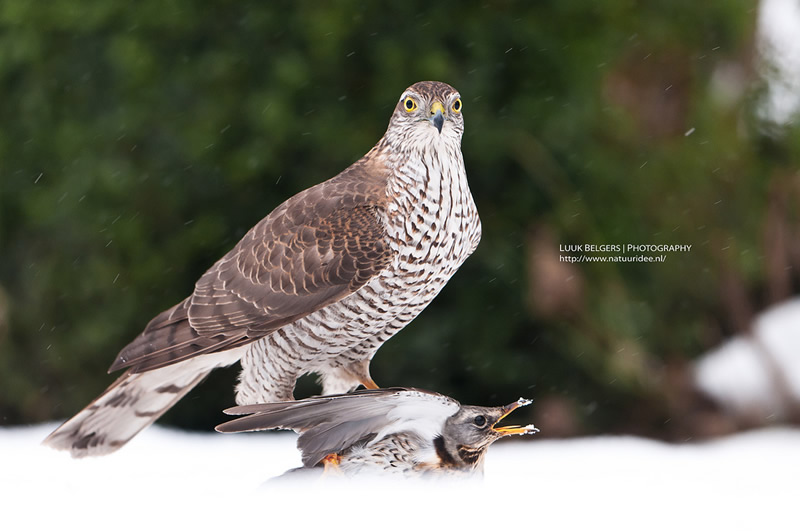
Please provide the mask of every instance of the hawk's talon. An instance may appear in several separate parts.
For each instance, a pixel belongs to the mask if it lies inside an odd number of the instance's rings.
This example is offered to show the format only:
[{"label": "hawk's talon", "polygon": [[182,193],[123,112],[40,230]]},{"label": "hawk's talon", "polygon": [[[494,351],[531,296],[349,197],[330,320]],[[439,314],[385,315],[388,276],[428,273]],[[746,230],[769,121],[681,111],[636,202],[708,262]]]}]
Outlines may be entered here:
[{"label": "hawk's talon", "polygon": [[330,475],[340,476],[343,474],[339,466],[341,462],[341,456],[336,453],[331,453],[324,457],[321,461],[324,467],[323,476],[332,476]]},{"label": "hawk's talon", "polygon": [[372,390],[379,389],[380,387],[379,385],[374,382],[374,380],[370,377],[366,377],[361,380],[360,383],[365,389]]}]

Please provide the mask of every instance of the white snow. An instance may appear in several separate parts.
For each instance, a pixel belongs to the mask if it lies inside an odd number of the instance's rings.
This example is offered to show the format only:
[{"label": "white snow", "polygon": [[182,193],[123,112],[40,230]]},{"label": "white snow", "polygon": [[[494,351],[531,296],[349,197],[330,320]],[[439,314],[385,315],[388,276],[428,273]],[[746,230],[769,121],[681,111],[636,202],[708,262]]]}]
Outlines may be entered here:
[{"label": "white snow", "polygon": [[45,425],[26,428],[0,428],[0,499],[3,529],[278,529],[291,527],[298,529],[508,529],[713,529],[797,529],[797,503],[800,498],[800,430],[773,429],[747,433],[708,443],[671,445],[630,437],[605,437],[557,441],[537,440],[535,436],[493,446],[488,453],[484,481],[457,482],[308,480],[263,483],[299,463],[294,434],[194,434],[152,426],[117,453],[104,457],[76,460],[38,444],[56,425]]},{"label": "white snow", "polygon": [[780,420],[791,405],[787,402],[800,403],[800,297],[775,306],[759,316],[753,325],[751,334],[733,338],[700,358],[695,366],[695,379],[697,386],[736,416],[764,422]]},{"label": "white snow", "polygon": [[796,0],[761,0],[758,15],[758,46],[762,60],[761,69],[762,75],[768,82],[768,96],[762,107],[761,112],[766,119],[778,124],[785,124],[795,118],[800,106],[800,28],[800,3]]}]

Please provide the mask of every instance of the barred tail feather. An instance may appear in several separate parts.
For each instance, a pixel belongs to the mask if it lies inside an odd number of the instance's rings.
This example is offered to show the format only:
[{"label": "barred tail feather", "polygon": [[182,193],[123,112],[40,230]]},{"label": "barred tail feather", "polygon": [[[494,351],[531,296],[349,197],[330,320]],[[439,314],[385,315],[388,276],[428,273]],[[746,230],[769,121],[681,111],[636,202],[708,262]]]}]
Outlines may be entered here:
[{"label": "barred tail feather", "polygon": [[111,386],[90,404],[44,439],[43,444],[59,450],[68,450],[73,457],[99,456],[114,452],[167,411],[200,382],[215,368],[232,364],[239,359],[242,349],[235,349],[227,352],[197,357],[180,363],[141,373],[136,373],[130,370],[117,379]]}]

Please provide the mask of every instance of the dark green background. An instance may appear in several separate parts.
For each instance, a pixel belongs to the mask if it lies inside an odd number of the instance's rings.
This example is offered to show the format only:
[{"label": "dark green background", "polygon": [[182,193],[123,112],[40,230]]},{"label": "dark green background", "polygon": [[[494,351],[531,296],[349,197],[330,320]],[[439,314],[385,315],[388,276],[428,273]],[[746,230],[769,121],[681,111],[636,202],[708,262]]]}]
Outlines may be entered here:
[{"label": "dark green background", "polygon": [[[798,129],[769,130],[754,113],[763,91],[756,69],[754,3],[677,1],[396,2],[383,4],[349,1],[322,8],[318,2],[50,1],[5,0],[0,7],[0,420],[5,424],[36,422],[72,415],[113,381],[105,371],[119,351],[155,314],[190,294],[194,281],[250,227],[290,195],[334,175],[368,151],[382,135],[397,99],[407,86],[424,78],[446,81],[461,90],[466,126],[462,150],[485,232],[480,246],[427,311],[378,352],[372,374],[381,385],[411,385],[438,390],[466,402],[490,405],[509,402],[521,395],[537,399],[526,415],[549,435],[626,431],[675,439],[704,434],[714,410],[691,390],[689,361],[730,335],[745,330],[755,311],[798,292],[797,202]],[[672,253],[660,264],[567,264],[558,261],[560,244],[692,244],[691,253]],[[166,416],[166,422],[209,430],[233,402],[234,369],[217,373]],[[304,380],[297,394],[316,392],[312,379]]]}]

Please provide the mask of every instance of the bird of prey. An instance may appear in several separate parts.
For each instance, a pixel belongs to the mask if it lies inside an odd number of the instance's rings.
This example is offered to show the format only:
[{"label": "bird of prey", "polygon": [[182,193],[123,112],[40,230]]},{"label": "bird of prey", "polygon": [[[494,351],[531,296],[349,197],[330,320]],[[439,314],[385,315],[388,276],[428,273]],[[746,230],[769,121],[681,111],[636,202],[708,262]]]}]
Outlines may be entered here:
[{"label": "bird of prey", "polygon": [[348,392],[359,386],[378,388],[371,378],[368,365],[379,347],[418,315],[432,300],[480,242],[481,225],[468,184],[460,146],[464,127],[461,96],[453,87],[441,82],[418,82],[404,91],[393,111],[386,133],[365,156],[331,179],[295,195],[275,209],[198,280],[191,296],[152,319],[143,332],[121,351],[108,372],[127,369],[102,395],[52,433],[44,444],[70,451],[73,456],[102,455],[116,450],[161,415],[216,368],[241,362],[242,369],[236,391],[237,405],[292,400],[296,378],[307,373],[319,374],[324,394]]},{"label": "bird of prey", "polygon": [[532,434],[538,431],[533,425],[497,427],[497,423],[515,409],[530,404],[530,400],[520,399],[506,406],[496,407],[467,406],[441,394],[414,388],[389,388],[373,390],[359,390],[349,394],[315,397],[289,402],[239,406],[228,409],[225,413],[247,416],[221,424],[216,430],[226,433],[265,430],[277,428],[296,430],[300,435],[296,444],[302,455],[303,469],[324,467],[333,468],[346,476],[364,473],[375,474],[403,474],[410,477],[444,474],[467,475],[482,472],[485,452],[493,442],[505,436]]}]

